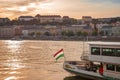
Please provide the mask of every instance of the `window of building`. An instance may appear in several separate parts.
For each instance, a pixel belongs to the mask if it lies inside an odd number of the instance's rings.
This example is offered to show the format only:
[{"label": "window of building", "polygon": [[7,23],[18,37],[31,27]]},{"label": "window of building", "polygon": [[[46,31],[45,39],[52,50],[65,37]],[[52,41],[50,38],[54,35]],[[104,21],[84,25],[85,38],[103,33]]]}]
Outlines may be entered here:
[{"label": "window of building", "polygon": [[115,71],[115,65],[109,64],[107,64],[106,67],[107,70]]},{"label": "window of building", "polygon": [[120,65],[117,65],[116,68],[116,72],[120,72]]},{"label": "window of building", "polygon": [[91,54],[94,55],[100,55],[100,48],[96,47],[92,47],[91,50]]},{"label": "window of building", "polygon": [[120,57],[120,49],[117,48],[116,51],[116,56],[119,57]]},{"label": "window of building", "polygon": [[115,49],[113,48],[102,48],[102,55],[107,56],[115,56]]}]

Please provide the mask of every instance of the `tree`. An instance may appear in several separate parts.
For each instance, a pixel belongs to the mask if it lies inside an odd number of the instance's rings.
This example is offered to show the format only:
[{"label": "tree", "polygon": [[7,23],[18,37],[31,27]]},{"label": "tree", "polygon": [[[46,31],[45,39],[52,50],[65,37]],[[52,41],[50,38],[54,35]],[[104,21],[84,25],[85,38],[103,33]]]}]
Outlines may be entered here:
[{"label": "tree", "polygon": [[17,18],[16,18],[12,20],[11,23],[13,25],[18,25],[19,24],[19,20],[18,22]]},{"label": "tree", "polygon": [[67,32],[66,31],[62,31],[61,34],[62,36],[66,36]]},{"label": "tree", "polygon": [[30,36],[34,36],[35,34],[35,32],[33,32],[29,33]]},{"label": "tree", "polygon": [[77,37],[78,36],[81,36],[82,32],[81,34],[81,31],[80,31],[76,32]]},{"label": "tree", "polygon": [[77,20],[73,18],[70,19],[71,24],[77,24]]},{"label": "tree", "polygon": [[40,36],[42,34],[40,32],[36,32],[36,36]]},{"label": "tree", "polygon": [[50,32],[45,32],[44,35],[49,36],[51,35]]},{"label": "tree", "polygon": [[66,19],[62,21],[63,26],[64,25],[69,24],[71,24],[71,23],[70,19]]},{"label": "tree", "polygon": [[68,31],[67,34],[67,36],[71,37],[69,36],[74,36],[74,32],[72,31]]},{"label": "tree", "polygon": [[82,35],[86,37],[87,35],[88,37],[88,33],[86,32],[82,32]]},{"label": "tree", "polygon": [[97,36],[98,34],[96,30],[95,29],[92,33],[92,36]]},{"label": "tree", "polygon": [[104,36],[104,31],[99,32],[100,35],[103,36]]}]

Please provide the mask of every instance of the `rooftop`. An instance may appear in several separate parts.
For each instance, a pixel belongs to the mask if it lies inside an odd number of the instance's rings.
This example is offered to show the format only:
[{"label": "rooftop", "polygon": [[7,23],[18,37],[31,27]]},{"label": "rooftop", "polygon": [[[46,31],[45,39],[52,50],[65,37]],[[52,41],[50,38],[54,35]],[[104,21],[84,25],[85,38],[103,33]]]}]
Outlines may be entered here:
[{"label": "rooftop", "polygon": [[59,15],[42,15],[38,14],[34,17],[62,17]]},{"label": "rooftop", "polygon": [[82,18],[93,18],[90,16],[82,16]]},{"label": "rooftop", "polygon": [[120,46],[120,42],[88,42],[89,45],[104,45],[108,46],[106,45],[111,46],[111,45],[114,46]]},{"label": "rooftop", "polygon": [[18,18],[34,18],[31,16],[21,16]]}]

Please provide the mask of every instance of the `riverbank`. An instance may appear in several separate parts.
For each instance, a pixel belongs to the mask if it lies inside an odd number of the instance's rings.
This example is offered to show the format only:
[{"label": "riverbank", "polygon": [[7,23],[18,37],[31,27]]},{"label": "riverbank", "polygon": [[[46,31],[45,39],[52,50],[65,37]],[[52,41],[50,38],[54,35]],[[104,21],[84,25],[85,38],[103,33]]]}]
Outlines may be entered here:
[{"label": "riverbank", "polygon": [[[47,37],[22,37],[18,39],[13,39],[16,40],[47,40],[60,41],[112,41],[119,42],[120,41],[120,37],[109,37],[105,36],[97,37],[90,37],[92,36],[88,37],[76,37],[78,36],[68,37],[69,36],[62,37],[58,36],[60,37],[54,36],[49,36]],[[14,40],[11,38],[0,38],[0,40]]]}]

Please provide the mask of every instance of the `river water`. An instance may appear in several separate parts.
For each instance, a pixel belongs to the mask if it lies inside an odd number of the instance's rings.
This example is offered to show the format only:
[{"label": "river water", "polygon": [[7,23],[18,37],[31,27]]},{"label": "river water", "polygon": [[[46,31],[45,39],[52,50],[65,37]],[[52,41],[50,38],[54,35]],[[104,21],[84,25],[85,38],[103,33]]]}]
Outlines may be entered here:
[{"label": "river water", "polygon": [[[53,56],[53,54],[62,48],[64,49],[64,53],[66,58],[66,60],[80,60],[80,56],[83,50],[83,42],[79,41],[48,41],[30,40],[24,40],[20,41],[8,40],[0,40],[0,80],[57,80],[63,80],[67,77],[71,76],[71,74],[67,72],[63,69],[63,64],[64,58],[62,58],[57,61],[55,59]],[[82,78],[81,80],[83,80]]]}]

